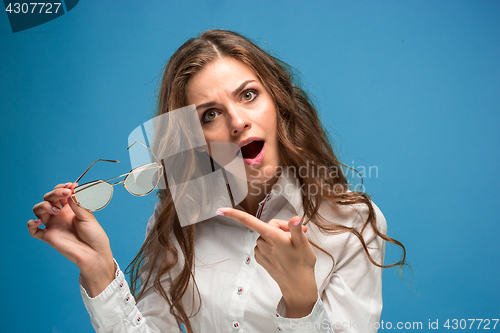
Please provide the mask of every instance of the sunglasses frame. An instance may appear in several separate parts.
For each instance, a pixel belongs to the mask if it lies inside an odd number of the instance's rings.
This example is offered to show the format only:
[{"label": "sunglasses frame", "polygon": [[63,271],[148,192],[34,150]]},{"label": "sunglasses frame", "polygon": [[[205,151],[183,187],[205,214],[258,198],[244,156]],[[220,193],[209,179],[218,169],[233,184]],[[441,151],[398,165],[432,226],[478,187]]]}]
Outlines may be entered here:
[{"label": "sunglasses frame", "polygon": [[[72,200],[82,208],[86,210],[91,212],[100,210],[104,208],[108,205],[112,198],[114,190],[114,186],[118,184],[122,183],[125,189],[131,194],[135,196],[144,196],[152,192],[156,188],[158,184],[162,174],[164,173],[164,169],[163,165],[160,161],[154,154],[149,147],[148,147],[141,141],[138,140],[133,143],[127,147],[127,150],[133,146],[134,144],[139,143],[146,147],[150,151],[152,155],[156,160],[155,162],[148,163],[135,168],[125,174],[105,180],[96,180],[77,186],[74,190],[75,193],[71,195]],[[155,184],[149,192],[142,194],[136,194],[131,192],[127,187],[125,183],[127,179],[131,174],[139,169],[144,169],[149,166],[153,166],[158,169],[158,176]],[[102,183],[106,183],[111,186],[111,192],[108,201],[102,207],[95,209],[89,209],[82,206],[78,201],[76,197],[76,193],[80,192],[97,185]],[[97,159],[81,174],[75,182],[76,183],[81,179],[96,162],[101,161],[119,163],[117,160],[113,160]],[[123,180],[116,182],[112,184],[109,181],[120,178],[126,176]],[[84,186],[86,187],[78,191],[76,190]]]}]

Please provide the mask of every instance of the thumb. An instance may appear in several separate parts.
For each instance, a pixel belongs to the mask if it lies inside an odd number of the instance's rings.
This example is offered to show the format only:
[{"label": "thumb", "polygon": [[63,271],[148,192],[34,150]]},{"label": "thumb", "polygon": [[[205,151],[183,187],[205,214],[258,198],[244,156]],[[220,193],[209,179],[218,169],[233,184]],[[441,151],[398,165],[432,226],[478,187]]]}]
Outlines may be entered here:
[{"label": "thumb", "polygon": [[296,245],[300,245],[304,244],[308,242],[308,240],[306,236],[302,227],[301,220],[300,216],[295,216],[289,220],[288,225],[290,231],[292,243]]},{"label": "thumb", "polygon": [[93,214],[89,211],[83,208],[78,204],[75,201],[74,197],[70,196],[68,199],[68,204],[78,220],[80,221],[84,221],[95,220],[95,218]]}]

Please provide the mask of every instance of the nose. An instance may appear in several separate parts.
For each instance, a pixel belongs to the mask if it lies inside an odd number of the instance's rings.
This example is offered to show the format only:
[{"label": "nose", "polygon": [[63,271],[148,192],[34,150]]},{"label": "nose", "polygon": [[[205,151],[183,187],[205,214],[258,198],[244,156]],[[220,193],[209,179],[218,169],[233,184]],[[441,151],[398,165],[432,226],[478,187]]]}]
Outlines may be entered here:
[{"label": "nose", "polygon": [[227,109],[228,116],[229,114],[228,120],[229,124],[230,134],[234,136],[241,134],[242,132],[251,128],[251,122],[248,116],[245,111],[241,110],[236,107],[231,107]]}]

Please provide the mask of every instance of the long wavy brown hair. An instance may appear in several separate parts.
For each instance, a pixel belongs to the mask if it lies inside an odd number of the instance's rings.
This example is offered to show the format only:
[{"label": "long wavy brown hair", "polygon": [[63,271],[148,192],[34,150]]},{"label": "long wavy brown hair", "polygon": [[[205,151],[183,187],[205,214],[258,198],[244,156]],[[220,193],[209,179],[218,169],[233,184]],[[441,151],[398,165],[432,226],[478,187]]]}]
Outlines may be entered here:
[{"label": "long wavy brown hair", "polygon": [[[308,96],[298,85],[294,84],[292,67],[267,53],[247,39],[236,33],[223,30],[209,30],[183,44],[171,57],[165,68],[160,88],[156,115],[160,115],[187,105],[186,88],[190,79],[209,63],[221,57],[232,57],[247,65],[256,75],[270,94],[275,104],[278,121],[279,156],[282,169],[297,170],[312,160],[318,171],[303,177],[298,174],[294,174],[303,189],[313,188],[320,189],[316,194],[302,192],[302,202],[304,211],[303,224],[313,223],[325,234],[336,234],[350,232],[359,239],[369,260],[378,267],[404,266],[407,252],[400,242],[385,235],[378,230],[375,209],[368,195],[358,191],[349,191],[349,183],[342,169],[342,164],[334,154],[331,143]],[[158,192],[161,208],[155,223],[138,254],[127,269],[131,274],[132,290],[135,294],[142,287],[137,295],[138,300],[143,295],[145,286],[152,283],[154,290],[162,296],[170,307],[170,312],[177,320],[179,326],[183,323],[188,333],[193,331],[188,318],[197,313],[199,309],[185,309],[181,300],[189,288],[197,289],[193,274],[194,264],[194,234],[195,224],[181,228],[171,194],[168,188]],[[363,204],[368,208],[368,217],[360,229],[340,225],[322,218],[317,210],[324,200],[340,206]],[[400,246],[402,250],[402,258],[396,263],[385,266],[374,261],[363,238],[363,232],[368,225],[384,240]],[[173,275],[169,291],[163,288],[160,281],[161,277],[168,273],[179,263],[183,268],[177,276]],[[143,279],[141,287],[139,279],[140,274]],[[326,252],[314,244],[320,251]],[[328,172],[333,169],[337,172]]]}]

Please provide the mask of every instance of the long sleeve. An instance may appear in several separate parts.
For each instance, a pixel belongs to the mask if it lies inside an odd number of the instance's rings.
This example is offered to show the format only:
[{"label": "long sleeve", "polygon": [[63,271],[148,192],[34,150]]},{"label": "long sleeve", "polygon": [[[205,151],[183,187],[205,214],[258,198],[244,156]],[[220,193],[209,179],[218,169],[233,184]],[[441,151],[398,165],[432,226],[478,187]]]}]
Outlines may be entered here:
[{"label": "long sleeve", "polygon": [[[283,299],[279,302],[274,320],[275,325],[283,332],[303,333],[358,332],[376,332],[382,308],[382,268],[376,266],[370,262],[358,238],[350,233],[317,237],[313,240],[323,245],[324,249],[334,255],[335,263],[333,271],[329,273],[325,282],[318,281],[320,297],[309,315],[303,318],[286,318],[286,314]],[[374,261],[383,265],[385,242],[375,234],[371,226],[367,226],[363,233],[363,237]],[[379,209],[374,205],[379,231],[386,233],[386,221]],[[366,217],[366,213],[363,208],[358,208],[358,213],[354,222],[348,225],[355,226],[360,226]],[[316,267],[319,278],[325,270],[325,267]],[[327,216],[334,219],[340,216],[331,212]],[[318,256],[323,255],[317,251]]]},{"label": "long sleeve", "polygon": [[[151,286],[147,286],[140,301],[136,303],[135,299],[131,293],[127,282],[123,273],[115,260],[116,270],[115,278],[103,292],[94,298],[89,297],[84,280],[80,278],[80,289],[82,298],[85,306],[90,316],[91,322],[94,328],[97,333],[157,333],[180,332],[177,324],[170,313],[168,304],[165,301]],[[150,232],[158,213],[159,205],[157,205],[154,212],[149,221],[146,230],[146,235]],[[162,277],[161,282],[166,291],[169,289],[170,281],[168,274]]]},{"label": "long sleeve", "polygon": [[107,288],[100,294],[94,298],[89,297],[84,281],[80,278],[80,290],[84,304],[90,316],[92,325],[97,333],[150,333],[179,332],[177,325],[173,322],[167,306],[164,306],[164,302],[158,294],[151,290],[147,290],[144,296],[137,305],[136,302],[130,291],[128,284],[123,273],[117,266],[116,277]]}]

